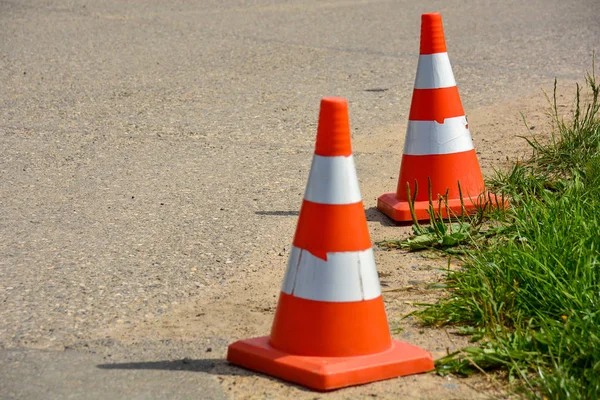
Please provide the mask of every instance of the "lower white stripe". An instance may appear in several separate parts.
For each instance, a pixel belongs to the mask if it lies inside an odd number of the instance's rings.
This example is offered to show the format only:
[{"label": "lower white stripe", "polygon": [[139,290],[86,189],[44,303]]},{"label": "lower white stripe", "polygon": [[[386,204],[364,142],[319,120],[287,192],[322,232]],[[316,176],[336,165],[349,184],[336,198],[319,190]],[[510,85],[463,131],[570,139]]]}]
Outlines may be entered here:
[{"label": "lower white stripe", "polygon": [[348,156],[339,156],[329,157],[314,155],[309,176],[304,199],[317,203],[326,204],[353,204],[361,201],[361,197],[354,163],[352,155]]},{"label": "lower white stripe", "polygon": [[430,89],[450,87],[456,86],[456,83],[448,55],[445,51],[444,53],[439,53],[423,55],[419,56],[417,71],[414,88],[417,89]]},{"label": "lower white stripe", "polygon": [[296,247],[292,248],[282,287],[282,292],[301,298],[318,301],[331,302],[347,302],[373,299],[381,294],[380,286],[372,249],[355,252],[328,253],[326,261],[316,257],[307,251]]},{"label": "lower white stripe", "polygon": [[443,154],[456,153],[470,150],[474,148],[472,142],[467,120],[465,116],[446,118],[443,124],[433,121],[409,121],[407,131],[404,150],[404,154],[411,155],[420,155]]}]

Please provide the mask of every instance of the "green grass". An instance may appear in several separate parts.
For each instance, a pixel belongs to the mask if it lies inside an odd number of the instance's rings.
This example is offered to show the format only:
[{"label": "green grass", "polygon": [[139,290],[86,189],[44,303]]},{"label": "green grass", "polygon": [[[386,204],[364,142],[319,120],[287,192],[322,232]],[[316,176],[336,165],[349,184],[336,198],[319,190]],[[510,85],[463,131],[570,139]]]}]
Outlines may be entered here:
[{"label": "green grass", "polygon": [[[503,211],[484,210],[478,215],[459,222],[448,222],[432,216],[430,227],[415,227],[415,236],[407,241],[387,241],[381,244],[388,247],[405,247],[413,250],[430,247],[448,250],[460,246],[463,268],[457,271],[448,271],[446,283],[450,289],[449,296],[415,314],[427,325],[456,327],[456,333],[470,335],[473,345],[435,361],[439,374],[453,373],[463,375],[489,370],[504,371],[513,388],[532,398],[563,399],[600,399],[600,151],[599,86],[592,71],[586,80],[589,97],[583,98],[583,91],[578,87],[572,116],[565,121],[557,114],[556,85],[550,101],[555,130],[549,143],[526,138],[532,150],[532,157],[514,165],[507,173],[500,172],[488,183],[491,189],[505,194],[511,199],[509,207]],[[430,241],[423,246],[413,245],[427,234]]]}]

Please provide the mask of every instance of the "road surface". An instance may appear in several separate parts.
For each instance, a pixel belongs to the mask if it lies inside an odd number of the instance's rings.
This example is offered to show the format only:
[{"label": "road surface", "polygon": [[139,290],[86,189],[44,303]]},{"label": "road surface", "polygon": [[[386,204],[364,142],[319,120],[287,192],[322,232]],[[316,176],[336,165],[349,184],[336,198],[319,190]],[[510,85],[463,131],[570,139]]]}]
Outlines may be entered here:
[{"label": "road surface", "polygon": [[[520,107],[556,77],[567,83],[582,78],[597,48],[600,29],[594,0],[474,1],[455,0],[422,2],[362,0],[236,1],[0,0],[0,397],[14,399],[235,398],[319,397],[299,388],[228,366],[223,360],[227,344],[238,338],[267,333],[294,231],[312,154],[320,97],[335,95],[348,98],[358,173],[373,240],[406,235],[409,229],[394,227],[373,209],[377,195],[394,190],[418,56],[420,14],[437,10],[443,15],[449,54],[483,169],[489,171],[514,153]],[[334,393],[338,398],[377,395],[381,397],[476,397],[478,392],[442,377],[406,378]],[[409,254],[379,255],[376,261],[392,285],[401,285],[429,265]],[[446,333],[423,333],[414,323],[401,338],[439,352],[433,344]],[[405,309],[390,297],[386,302],[391,322]]]}]

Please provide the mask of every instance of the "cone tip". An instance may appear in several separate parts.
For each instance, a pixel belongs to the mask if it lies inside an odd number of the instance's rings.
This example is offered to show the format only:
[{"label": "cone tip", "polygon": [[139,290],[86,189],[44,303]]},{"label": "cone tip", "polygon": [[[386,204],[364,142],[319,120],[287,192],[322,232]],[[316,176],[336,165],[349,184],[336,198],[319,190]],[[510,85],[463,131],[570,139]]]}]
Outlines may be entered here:
[{"label": "cone tip", "polygon": [[348,112],[348,104],[346,99],[339,97],[324,97],[321,101],[315,154],[322,156],[348,156],[352,154],[351,148]]},{"label": "cone tip", "polygon": [[446,52],[446,46],[442,21],[442,17],[440,13],[434,12],[436,13],[426,13],[421,16],[421,33],[420,54],[430,54]]},{"label": "cone tip", "polygon": [[429,21],[434,22],[441,23],[442,20],[441,13],[437,12],[434,12],[430,13],[426,13],[421,16],[422,21]]},{"label": "cone tip", "polygon": [[347,107],[347,101],[344,97],[328,96],[330,97],[326,97],[322,98],[321,103],[321,107],[326,104],[329,105],[337,105],[341,107]]}]

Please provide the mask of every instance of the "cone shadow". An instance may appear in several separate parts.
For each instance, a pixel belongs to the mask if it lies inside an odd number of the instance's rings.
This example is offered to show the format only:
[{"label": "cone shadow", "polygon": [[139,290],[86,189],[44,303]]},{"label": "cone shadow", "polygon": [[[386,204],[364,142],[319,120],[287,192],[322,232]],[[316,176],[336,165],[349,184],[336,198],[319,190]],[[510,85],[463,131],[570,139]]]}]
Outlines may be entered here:
[{"label": "cone shadow", "polygon": [[98,364],[96,367],[100,369],[115,370],[155,370],[178,371],[182,371],[201,372],[216,375],[247,376],[254,374],[234,366],[223,359],[189,359],[185,358],[177,360],[166,360],[142,362],[115,363],[109,364]]},{"label": "cone shadow", "polygon": [[365,212],[367,221],[372,222],[378,222],[384,226],[412,226],[412,221],[404,222],[397,222],[393,220],[379,210],[375,207],[371,207],[365,210]]},{"label": "cone shadow", "polygon": [[285,382],[286,384],[304,392],[314,392],[304,387],[288,381],[283,381],[279,378],[261,373],[232,364],[224,359],[189,359],[185,358],[177,360],[166,360],[143,362],[137,362],[102,364],[95,365],[97,368],[108,370],[153,370],[176,371],[184,371],[205,373],[217,376],[256,376],[258,375],[265,379],[276,382]]}]

